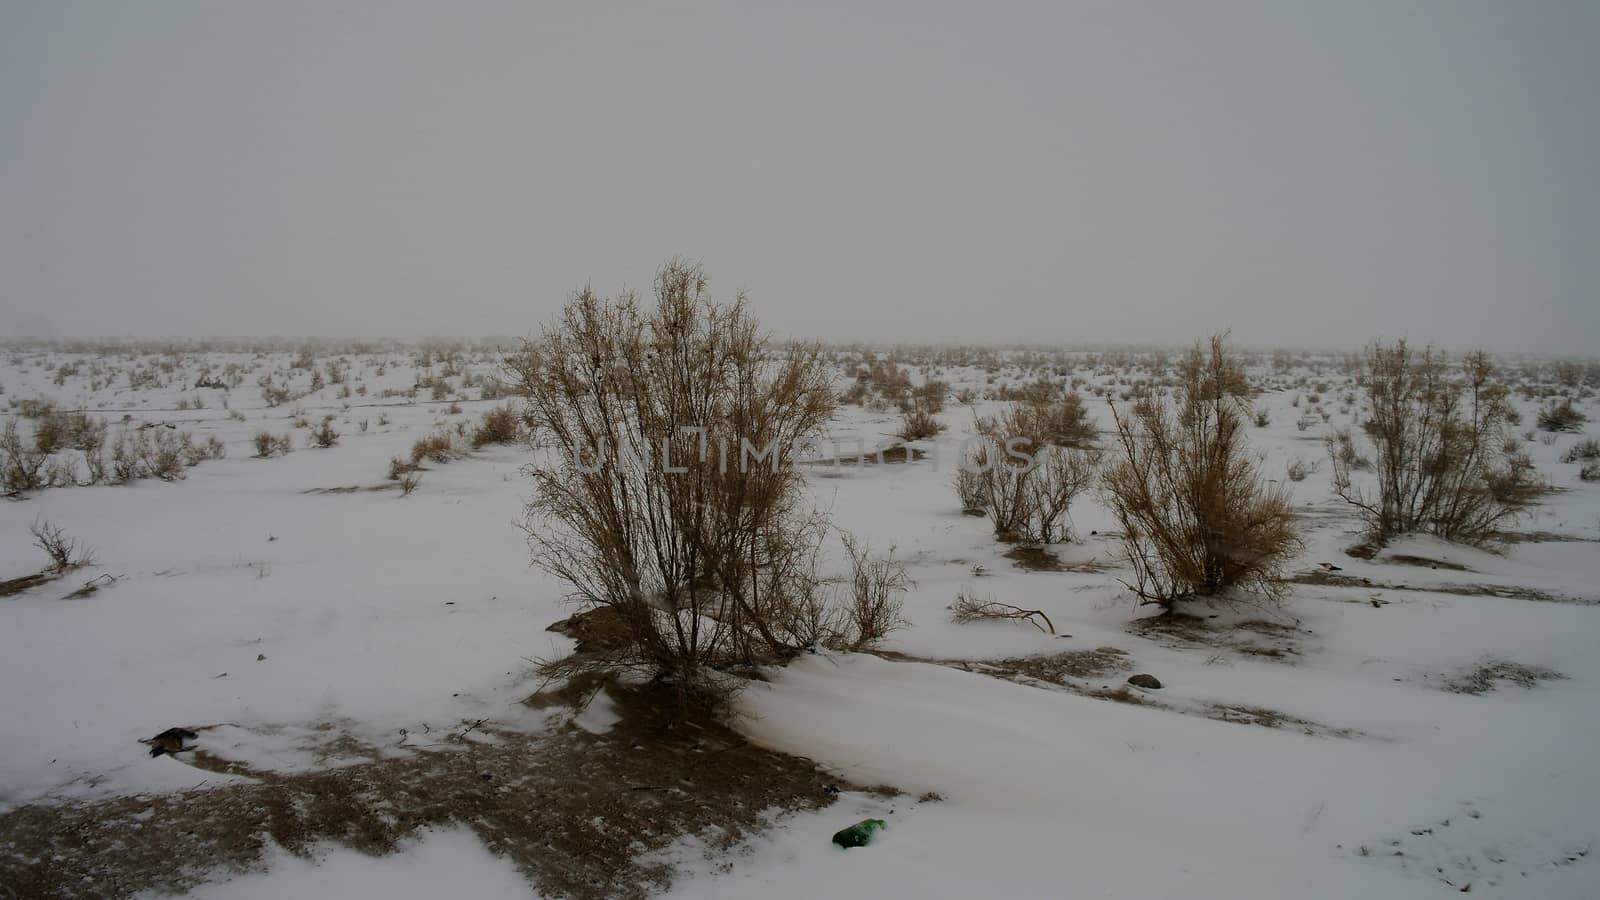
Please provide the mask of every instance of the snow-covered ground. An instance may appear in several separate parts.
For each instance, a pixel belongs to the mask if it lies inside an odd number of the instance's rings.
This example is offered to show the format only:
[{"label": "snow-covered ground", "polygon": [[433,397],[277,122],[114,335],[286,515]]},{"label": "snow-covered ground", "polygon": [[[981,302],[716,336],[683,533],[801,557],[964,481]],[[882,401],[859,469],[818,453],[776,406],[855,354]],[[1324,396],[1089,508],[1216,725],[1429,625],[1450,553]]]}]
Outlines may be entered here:
[{"label": "snow-covered ground", "polygon": [[[926,897],[1427,897],[1454,890],[1504,897],[1594,897],[1600,792],[1600,489],[1559,458],[1579,435],[1524,443],[1557,488],[1518,528],[1539,537],[1491,554],[1413,537],[1366,561],[1345,555],[1358,525],[1331,493],[1322,435],[1352,422],[1340,373],[1307,423],[1313,390],[1289,373],[1262,379],[1268,424],[1249,433],[1273,479],[1297,459],[1321,465],[1292,487],[1307,533],[1295,570],[1308,576],[1279,607],[1198,608],[1199,629],[1181,633],[1130,627],[1142,615],[1120,584],[1107,510],[1087,496],[1071,510],[1079,542],[1058,549],[1069,571],[1027,571],[1012,564],[983,519],[962,515],[952,489],[956,445],[995,401],[948,405],[934,457],[901,465],[810,467],[812,488],[837,525],[906,561],[915,586],[886,656],[806,656],[740,695],[738,728],[756,743],[811,759],[854,784],[898,787],[901,797],[848,792],[830,809],[786,816],[728,856],[687,835],[664,856],[681,869],[672,892],[687,897],[921,896]],[[408,752],[437,731],[484,720],[514,732],[567,726],[519,702],[538,686],[529,660],[563,654],[572,644],[544,627],[567,614],[562,586],[530,567],[520,520],[529,449],[493,446],[430,468],[409,497],[387,479],[388,462],[426,434],[474,421],[492,405],[462,381],[493,373],[490,353],[421,367],[414,350],[344,354],[344,379],[270,408],[255,381],[269,374],[303,392],[312,378],[289,354],[198,353],[162,358],[12,351],[0,372],[1,402],[40,397],[117,421],[164,423],[225,442],[228,456],[189,468],[183,481],[51,488],[0,504],[0,579],[41,569],[28,526],[45,519],[95,548],[96,564],[0,601],[0,795],[4,807],[183,789],[230,778],[147,753],[138,741],[172,725],[211,725],[200,745],[259,770],[295,771]],[[466,830],[427,832],[383,864],[331,845],[312,859],[271,855],[263,872],[205,886],[197,896],[527,895],[528,887]],[[1123,650],[1126,667],[1062,686],[998,677],[992,661],[1101,648]],[[1048,613],[1058,635],[1016,621],[954,625],[946,608],[962,590]],[[831,431],[840,442],[888,443],[899,414],[842,406]],[[842,852],[827,841],[833,831],[870,814],[890,824],[871,847]],[[289,456],[255,459],[251,438],[260,429],[294,435]],[[1136,671],[1158,676],[1162,689],[1118,694],[1146,705],[1098,698]],[[1480,693],[1455,691],[1476,673],[1540,672],[1527,686],[1502,678]],[[1139,372],[1103,368],[1076,373],[1117,396]],[[992,372],[952,368],[923,373],[983,392]],[[231,362],[242,379],[234,389],[191,388],[202,370],[221,374]],[[328,414],[341,438],[331,449],[307,447],[309,429]],[[448,396],[404,391],[447,372]],[[603,731],[615,716],[598,705],[577,725]],[[63,596],[101,574],[116,577],[86,597]],[[157,384],[131,389],[128,371],[158,371]],[[1086,396],[1091,413],[1106,422],[1105,400]]]}]

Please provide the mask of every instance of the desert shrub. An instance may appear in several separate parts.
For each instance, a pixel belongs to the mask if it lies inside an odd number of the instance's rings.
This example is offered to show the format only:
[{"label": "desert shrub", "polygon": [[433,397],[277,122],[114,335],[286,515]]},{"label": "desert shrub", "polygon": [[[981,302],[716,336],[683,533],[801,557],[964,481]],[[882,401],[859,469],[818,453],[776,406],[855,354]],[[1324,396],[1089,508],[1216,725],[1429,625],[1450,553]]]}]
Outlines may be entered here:
[{"label": "desert shrub", "polygon": [[1268,409],[1262,408],[1255,411],[1254,416],[1254,423],[1257,428],[1266,428],[1270,423],[1270,415]]},{"label": "desert shrub", "polygon": [[108,474],[104,446],[103,445],[84,451],[84,459],[90,484],[100,484],[106,481]]},{"label": "desert shrub", "polygon": [[1339,429],[1325,438],[1330,456],[1336,457],[1336,466],[1342,466],[1351,471],[1370,471],[1374,468],[1372,461],[1361,453],[1355,442],[1355,439],[1348,429]]},{"label": "desert shrub", "polygon": [[29,529],[34,539],[33,544],[47,554],[50,560],[49,570],[58,573],[94,564],[93,551],[69,536],[59,527],[42,520],[36,520]]},{"label": "desert shrub", "polygon": [[36,452],[47,455],[53,453],[65,445],[65,435],[58,416],[53,413],[39,419],[35,427],[34,440]]},{"label": "desert shrub", "polygon": [[257,458],[268,458],[275,455],[285,455],[292,451],[292,442],[289,435],[276,436],[265,430],[261,430],[256,433],[253,440]]},{"label": "desert shrub", "polygon": [[67,487],[77,484],[77,464],[76,459],[70,457],[66,458],[56,457],[48,461],[43,471],[42,477],[45,485],[51,487]]},{"label": "desert shrub", "polygon": [[439,432],[422,437],[413,443],[410,455],[413,464],[419,464],[425,460],[440,463],[448,462],[459,455],[454,438],[448,432]]},{"label": "desert shrub", "polygon": [[1590,438],[1576,443],[1566,451],[1561,458],[1562,462],[1573,463],[1585,460],[1600,459],[1600,439]]},{"label": "desert shrub", "polygon": [[157,426],[122,430],[111,445],[110,482],[125,483],[147,478],[155,478],[166,481],[181,480],[184,475],[184,469],[198,464],[205,459],[220,458],[225,452],[225,445],[213,436],[204,444],[196,444],[191,434]]},{"label": "desert shrub", "polygon": [[396,456],[391,458],[389,465],[388,476],[389,480],[400,480],[405,476],[416,471],[418,467],[415,463],[409,462],[404,458]]},{"label": "desert shrub", "polygon": [[676,687],[682,700],[720,697],[718,668],[786,658],[798,650],[793,630],[782,626],[799,610],[820,608],[815,563],[819,520],[807,507],[797,456],[830,416],[835,398],[818,348],[797,344],[773,353],[741,296],[728,304],[713,302],[699,267],[675,261],[660,269],[655,280],[655,305],[644,308],[630,295],[604,300],[586,288],[577,294],[537,344],[528,343],[508,361],[537,437],[554,452],[528,467],[534,485],[525,526],[537,565],[571,585],[573,598],[584,607],[604,607],[625,625],[628,647],[605,662],[648,669]]},{"label": "desert shrub", "polygon": [[1365,384],[1372,409],[1361,427],[1374,448],[1378,493],[1374,498],[1355,485],[1344,453],[1330,443],[1334,492],[1361,512],[1374,539],[1381,541],[1398,534],[1426,531],[1448,540],[1479,543],[1490,539],[1505,521],[1515,516],[1540,490],[1530,459],[1505,454],[1507,391],[1494,380],[1494,367],[1486,353],[1469,354],[1458,376],[1451,373],[1446,356],[1430,349],[1415,355],[1402,340],[1389,347],[1375,345],[1367,351]]},{"label": "desert shrub", "polygon": [[487,401],[497,400],[513,394],[513,389],[499,379],[492,377],[484,377],[481,382],[479,399]]},{"label": "desert shrub", "polygon": [[421,475],[414,470],[402,473],[397,478],[403,496],[409,496],[420,485]]},{"label": "desert shrub", "polygon": [[54,402],[47,398],[40,397],[36,398],[19,398],[13,401],[13,405],[18,415],[24,418],[38,419],[47,417],[53,413],[55,409]]},{"label": "desert shrub", "polygon": [[898,436],[905,441],[914,441],[935,437],[946,428],[927,408],[917,405],[903,414]]},{"label": "desert shrub", "polygon": [[1319,461],[1308,461],[1297,458],[1287,464],[1287,476],[1291,482],[1300,482],[1319,469]]},{"label": "desert shrub", "polygon": [[183,469],[188,466],[190,440],[185,432],[180,438],[178,433],[165,429],[158,428],[138,431],[136,446],[146,476],[166,481],[180,480],[183,476]]},{"label": "desert shrub", "polygon": [[38,489],[46,485],[42,473],[49,456],[40,452],[23,440],[18,431],[17,418],[7,419],[0,433],[0,484],[6,493],[11,494]]},{"label": "desert shrub", "polygon": [[266,406],[271,407],[276,407],[291,400],[292,396],[287,387],[274,383],[269,376],[262,376],[258,381],[258,385],[261,389],[261,395]]},{"label": "desert shrub", "polygon": [[34,440],[36,451],[48,454],[64,448],[72,448],[87,451],[103,445],[106,428],[104,421],[93,418],[83,411],[57,412],[52,410],[40,417],[35,429]]},{"label": "desert shrub", "polygon": [[1586,482],[1600,481],[1600,462],[1587,462],[1580,468],[1579,478]]},{"label": "desert shrub", "polygon": [[988,485],[985,468],[988,463],[988,447],[978,447],[966,453],[956,471],[954,486],[963,512],[975,515],[988,515]]},{"label": "desert shrub", "polygon": [[474,447],[480,447],[492,444],[505,444],[514,443],[521,438],[521,421],[517,410],[510,403],[490,409],[485,412],[472,434],[471,442]]},{"label": "desert shrub", "polygon": [[965,510],[980,510],[989,515],[996,537],[1002,540],[1046,543],[1070,539],[1070,526],[1062,524],[1074,499],[1091,485],[1100,464],[1101,452],[1091,447],[1054,445],[1051,417],[1038,415],[1038,407],[1022,404],[1004,415],[978,420],[979,442],[966,449],[956,476],[956,492]]},{"label": "desert shrub", "polygon": [[894,561],[892,551],[885,557],[872,557],[867,545],[845,534],[844,541],[851,568],[848,586],[848,631],[841,640],[852,650],[861,650],[877,645],[891,632],[907,624],[902,615],[903,601],[900,596],[913,586],[904,566]]},{"label": "desert shrub", "polygon": [[1014,434],[1025,434],[1040,445],[1053,445],[1057,447],[1091,447],[1094,443],[1094,426],[1077,391],[1046,392],[1034,385],[1025,399],[1010,409],[1010,431]]},{"label": "desert shrub", "polygon": [[963,388],[956,392],[955,397],[956,401],[962,405],[970,406],[977,402],[978,396],[976,392],[970,388]]},{"label": "desert shrub", "polygon": [[324,419],[311,434],[310,441],[312,446],[325,449],[335,446],[338,442],[340,435],[332,426],[330,420]]},{"label": "desert shrub", "polygon": [[870,384],[865,376],[859,376],[840,396],[840,402],[860,406],[864,406],[867,402],[870,390]]},{"label": "desert shrub", "polygon": [[1106,502],[1120,524],[1124,553],[1133,569],[1134,582],[1125,584],[1142,600],[1170,608],[1176,601],[1197,596],[1217,596],[1242,586],[1272,599],[1282,591],[1282,568],[1300,545],[1287,490],[1267,486],[1243,436],[1248,392],[1241,363],[1229,353],[1220,334],[1204,349],[1198,343],[1183,359],[1175,404],[1151,396],[1138,400],[1123,414],[1112,408],[1117,444],[1103,482]]},{"label": "desert shrub", "polygon": [[1538,410],[1537,423],[1540,429],[1549,432],[1578,431],[1587,421],[1587,416],[1576,408],[1571,398],[1551,399]]},{"label": "desert shrub", "polygon": [[943,410],[946,398],[951,390],[946,382],[939,380],[930,380],[912,390],[913,403],[917,408],[925,410],[931,414],[937,414]]}]

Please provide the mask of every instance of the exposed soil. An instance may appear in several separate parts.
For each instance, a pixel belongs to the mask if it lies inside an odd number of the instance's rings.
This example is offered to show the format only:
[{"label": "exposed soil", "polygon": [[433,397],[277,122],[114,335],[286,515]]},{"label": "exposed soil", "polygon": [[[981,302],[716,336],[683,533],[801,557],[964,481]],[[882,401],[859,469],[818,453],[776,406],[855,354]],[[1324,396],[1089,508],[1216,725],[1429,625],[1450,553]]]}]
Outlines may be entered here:
[{"label": "exposed soil", "polygon": [[1571,534],[1545,531],[1525,532],[1508,532],[1496,533],[1495,539],[1504,543],[1600,543],[1600,539]]},{"label": "exposed soil", "polygon": [[1439,593],[1461,596],[1486,596],[1542,602],[1600,605],[1600,597],[1577,597],[1561,596],[1527,587],[1480,584],[1442,584],[1416,585],[1392,582],[1319,570],[1297,574],[1287,581],[1293,583],[1324,586]]},{"label": "exposed soil", "polygon": [[1347,738],[1361,736],[1362,732],[1354,729],[1334,728],[1267,708],[1242,704],[1210,704],[1207,708],[1207,716],[1222,721],[1253,725],[1270,728],[1289,728],[1306,734]]},{"label": "exposed soil", "polygon": [[1019,545],[1005,552],[1004,557],[1013,561],[1016,566],[1027,571],[1061,571],[1065,568],[1059,558],[1049,550],[1039,546]]},{"label": "exposed soil", "polygon": [[1466,566],[1458,563],[1415,555],[1403,554],[1395,554],[1385,557],[1378,557],[1377,562],[1389,564],[1421,566],[1436,570],[1441,569],[1466,572],[1471,570]]},{"label": "exposed soil", "polygon": [[[1113,686],[1093,683],[1132,670],[1133,662],[1127,651],[1114,647],[1102,647],[1096,649],[1038,656],[979,661],[921,658],[898,653],[884,652],[877,654],[892,660],[931,663],[1007,680],[1027,686],[1049,689],[1058,687],[1082,696],[1209,718],[1225,722],[1300,731],[1308,735],[1344,738],[1367,737],[1365,733],[1355,729],[1336,728],[1267,708],[1241,704],[1174,705],[1124,683]],[[1275,623],[1252,622],[1242,624],[1285,628]],[[1196,617],[1179,615],[1190,620]]]},{"label": "exposed soil", "polygon": [[895,444],[890,446],[856,455],[845,455],[805,461],[807,465],[822,466],[893,464],[902,464],[912,461],[924,460],[928,455],[925,450],[909,447],[904,444]]},{"label": "exposed soil", "polygon": [[1002,555],[1012,561],[1016,566],[1027,571],[1059,572],[1063,571],[1084,572],[1105,572],[1110,568],[1092,561],[1081,563],[1065,563],[1053,552],[1043,546],[1022,544],[1014,547]]},{"label": "exposed soil", "polygon": [[492,851],[509,859],[547,895],[580,898],[639,898],[669,883],[673,873],[665,863],[640,861],[684,834],[716,834],[716,846],[726,848],[769,824],[764,809],[806,810],[829,806],[841,784],[807,761],[755,747],[715,721],[674,718],[675,702],[655,693],[615,693],[622,720],[607,734],[595,735],[570,727],[540,737],[476,729],[490,739],[339,768],[292,774],[267,773],[186,750],[170,763],[246,775],[256,781],[156,795],[22,807],[0,814],[0,883],[29,898],[123,897],[139,891],[182,892],[223,873],[258,868],[269,840],[299,854],[330,841],[382,855],[422,826],[470,826]]},{"label": "exposed soil", "polygon": [[1530,666],[1503,659],[1486,659],[1465,673],[1447,678],[1444,689],[1457,693],[1479,695],[1494,691],[1502,681],[1530,690],[1540,682],[1565,679],[1563,674],[1546,668]]},{"label": "exposed soil", "polygon": [[551,624],[546,630],[572,638],[577,643],[574,653],[583,654],[612,651],[629,646],[632,638],[626,622],[615,608],[610,606],[601,606],[583,611]]},{"label": "exposed soil", "polygon": [[1219,624],[1211,619],[1182,612],[1170,612],[1134,620],[1128,627],[1129,632],[1178,649],[1208,647],[1231,651],[1255,658],[1291,662],[1300,655],[1299,640],[1308,633],[1294,624],[1263,619],[1253,619]]},{"label": "exposed soil", "polygon": [[1119,648],[1107,646],[1091,650],[1073,651],[1043,656],[1018,657],[989,661],[985,664],[991,674],[1015,680],[1030,679],[1066,686],[1070,685],[1069,679],[1098,679],[1131,669],[1132,663],[1127,652]]}]

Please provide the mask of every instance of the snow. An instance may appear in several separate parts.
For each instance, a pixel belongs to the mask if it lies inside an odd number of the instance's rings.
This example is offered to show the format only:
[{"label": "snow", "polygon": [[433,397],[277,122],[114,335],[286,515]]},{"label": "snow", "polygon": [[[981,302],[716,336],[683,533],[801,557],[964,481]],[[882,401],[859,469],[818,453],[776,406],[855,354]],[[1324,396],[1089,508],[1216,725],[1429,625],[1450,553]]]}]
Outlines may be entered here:
[{"label": "snow", "polygon": [[433,900],[440,897],[471,897],[477,900],[531,900],[538,896],[511,863],[492,854],[469,828],[423,830],[415,840],[393,855],[379,858],[336,846],[322,847],[308,859],[275,848],[269,856],[266,871],[236,876],[229,880],[206,884],[187,895],[200,900],[273,900],[284,897],[381,897],[397,899]]},{"label": "snow", "polygon": [[[1582,483],[1559,456],[1576,437],[1524,445],[1559,487],[1521,527],[1548,537],[1488,553],[1415,536],[1392,544],[1371,561],[1346,556],[1357,523],[1331,495],[1321,435],[1352,420],[1343,411],[1300,431],[1304,388],[1262,395],[1272,423],[1249,434],[1274,479],[1296,458],[1324,463],[1291,489],[1308,529],[1296,573],[1338,565],[1341,584],[1298,584],[1281,606],[1197,608],[1218,625],[1258,620],[1284,629],[1284,639],[1220,629],[1284,653],[1278,657],[1130,631],[1139,610],[1121,588],[1109,512],[1091,496],[1071,510],[1079,541],[1058,551],[1083,571],[1027,572],[1011,563],[983,520],[961,515],[951,489],[955,447],[998,402],[946,409],[940,456],[912,464],[809,467],[815,498],[841,526],[907,563],[916,585],[886,649],[909,659],[965,663],[1111,647],[1126,651],[1133,669],[1087,680],[1080,689],[1116,688],[1135,670],[1161,678],[1153,708],[1110,702],[1052,685],[1022,684],[940,663],[808,654],[740,695],[738,727],[759,744],[810,758],[859,786],[894,785],[899,798],[852,792],[821,812],[782,816],[730,857],[687,835],[674,849],[678,897],[922,896],[927,897],[1429,897],[1470,883],[1476,896],[1590,898],[1600,818],[1600,607],[1600,485]],[[173,725],[201,726],[200,747],[260,771],[301,771],[409,752],[478,719],[531,732],[550,727],[546,714],[519,703],[538,686],[531,661],[564,653],[572,643],[544,628],[569,613],[562,586],[530,566],[520,520],[527,448],[490,448],[427,471],[417,492],[403,499],[385,478],[388,460],[434,429],[473,420],[493,403],[381,397],[425,374],[405,352],[348,355],[366,397],[338,398],[334,384],[288,407],[264,408],[253,387],[257,373],[287,368],[289,354],[201,354],[184,365],[245,366],[245,384],[227,395],[246,420],[230,418],[217,389],[90,387],[84,375],[55,386],[49,372],[72,355],[13,354],[0,371],[6,399],[39,395],[221,437],[230,455],[189,470],[183,482],[50,489],[0,506],[0,578],[32,573],[43,563],[26,530],[39,517],[96,547],[98,564],[0,603],[0,806],[188,788],[229,778],[149,755],[138,741]],[[428,833],[383,861],[331,846],[309,860],[275,852],[263,871],[205,885],[195,896],[533,896],[533,887],[464,829]],[[946,607],[964,590],[1049,614],[1057,635],[1017,621],[954,625]],[[1554,671],[1562,678],[1471,696],[1446,690],[1447,682],[1495,659]],[[830,429],[840,448],[885,443],[898,416],[844,406]],[[1316,726],[1270,728],[1212,719],[1218,705],[1259,708]],[[890,822],[872,846],[843,852],[828,836],[867,815]],[[248,441],[258,428],[296,435],[289,457],[254,460]],[[335,415],[339,446],[309,450],[297,416]],[[600,693],[574,724],[601,733],[619,721],[614,704]],[[990,377],[981,369],[949,369],[935,375],[982,391]],[[1079,372],[1117,394],[1133,372]],[[62,596],[102,573],[119,579],[86,598]],[[1486,595],[1475,588],[1533,590],[1560,603]],[[207,408],[179,412],[175,401],[199,394]],[[1103,426],[1104,401],[1085,399]]]}]

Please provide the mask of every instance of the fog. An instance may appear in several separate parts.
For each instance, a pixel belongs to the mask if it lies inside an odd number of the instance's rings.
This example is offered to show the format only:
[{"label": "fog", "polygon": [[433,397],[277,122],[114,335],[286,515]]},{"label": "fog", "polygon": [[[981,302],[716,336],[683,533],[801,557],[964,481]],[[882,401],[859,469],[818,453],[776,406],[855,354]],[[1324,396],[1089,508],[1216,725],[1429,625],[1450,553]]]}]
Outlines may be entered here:
[{"label": "fog", "polygon": [[0,5],[0,333],[9,336],[395,336],[523,334],[550,317],[575,287],[648,289],[653,268],[676,253],[702,260],[719,294],[747,288],[764,322],[780,335],[841,339],[1063,343],[1184,342],[1225,327],[1243,344],[1332,347],[1403,335],[1448,346],[1559,353],[1600,352],[1600,186],[1600,5],[1588,2],[933,3],[653,4],[213,2],[85,3],[40,0]]}]

